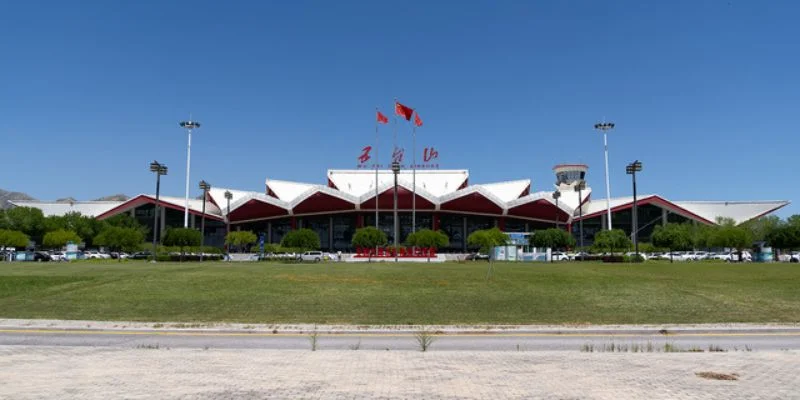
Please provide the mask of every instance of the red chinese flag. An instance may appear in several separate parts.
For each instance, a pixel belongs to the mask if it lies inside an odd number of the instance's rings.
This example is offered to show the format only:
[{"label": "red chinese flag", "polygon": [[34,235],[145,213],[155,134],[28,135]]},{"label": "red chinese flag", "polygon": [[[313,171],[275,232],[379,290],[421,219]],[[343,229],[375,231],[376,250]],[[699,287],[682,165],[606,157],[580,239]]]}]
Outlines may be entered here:
[{"label": "red chinese flag", "polygon": [[387,124],[388,122],[388,118],[379,111],[376,111],[377,115],[377,123],[383,124]]},{"label": "red chinese flag", "polygon": [[396,114],[403,117],[408,121],[410,121],[413,113],[414,113],[414,110],[398,102],[396,102],[395,109]]},{"label": "red chinese flag", "polygon": [[419,127],[423,126],[423,122],[419,116],[418,112],[417,114],[416,112],[414,115],[414,124],[418,127]]}]

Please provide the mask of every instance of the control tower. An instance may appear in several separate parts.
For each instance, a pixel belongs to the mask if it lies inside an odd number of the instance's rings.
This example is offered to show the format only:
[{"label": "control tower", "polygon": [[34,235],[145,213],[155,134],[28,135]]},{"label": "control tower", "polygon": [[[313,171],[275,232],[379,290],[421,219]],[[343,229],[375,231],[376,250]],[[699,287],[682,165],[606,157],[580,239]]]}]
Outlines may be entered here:
[{"label": "control tower", "polygon": [[581,198],[579,198],[579,193],[577,189],[578,184],[585,181],[588,170],[588,166],[584,164],[559,164],[553,167],[556,178],[555,189],[561,193],[560,201],[572,208],[577,209],[580,203],[585,202],[591,193],[591,189],[587,184],[580,192]]}]

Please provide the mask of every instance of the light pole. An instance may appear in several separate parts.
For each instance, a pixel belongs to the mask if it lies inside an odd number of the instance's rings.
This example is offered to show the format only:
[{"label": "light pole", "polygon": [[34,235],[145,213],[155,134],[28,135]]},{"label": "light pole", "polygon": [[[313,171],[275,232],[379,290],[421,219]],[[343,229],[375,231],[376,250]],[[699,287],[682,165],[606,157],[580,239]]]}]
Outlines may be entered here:
[{"label": "light pole", "polygon": [[638,208],[637,199],[636,176],[636,172],[642,171],[642,163],[637,160],[626,166],[626,173],[632,176],[633,196],[632,223],[632,239],[637,260],[639,256],[638,239]]},{"label": "light pole", "polygon": [[607,217],[608,221],[607,224],[608,230],[612,230],[612,217],[610,203],[610,184],[609,177],[608,154],[607,135],[607,131],[613,129],[615,126],[615,124],[611,122],[604,122],[602,123],[598,123],[594,125],[594,128],[603,132],[604,143],[605,165],[605,176],[607,196]]},{"label": "light pole", "polygon": [[398,209],[398,174],[400,170],[400,165],[398,161],[393,161],[391,167],[394,178],[393,210],[394,230],[394,246],[395,262],[398,263],[398,242],[399,232]]},{"label": "light pole", "polygon": [[[557,190],[553,192],[552,197],[555,201],[556,203],[556,208],[559,209],[559,199],[561,196],[561,192]],[[558,214],[559,210],[557,210],[556,219],[556,228],[559,228],[559,218]]]},{"label": "light pole", "polygon": [[579,211],[579,245],[581,249],[581,261],[584,261],[584,257],[585,253],[584,248],[584,243],[583,220],[582,207],[583,203],[582,192],[585,188],[585,181],[581,180],[575,185],[575,189],[578,193],[579,199],[579,203],[578,207]]},{"label": "light pole", "polygon": [[199,184],[199,188],[203,191],[202,214],[201,219],[201,240],[200,259],[201,263],[203,261],[204,249],[203,250],[204,242],[204,237],[205,233],[204,228],[205,228],[206,202],[207,193],[212,186],[203,180],[201,180]]},{"label": "light pole", "polygon": [[153,239],[152,248],[153,246],[152,255],[152,262],[156,263],[157,245],[157,240],[159,229],[159,206],[160,184],[160,177],[163,175],[167,175],[168,169],[166,165],[153,161],[150,165],[150,171],[156,174],[157,178],[156,185],[156,192],[154,214]]},{"label": "light pole", "polygon": [[186,179],[185,188],[185,207],[184,224],[184,228],[188,228],[189,224],[189,196],[190,174],[191,141],[192,135],[192,130],[200,127],[202,125],[196,121],[191,121],[191,116],[189,121],[183,121],[178,124],[182,127],[187,130],[188,134],[187,157]]},{"label": "light pole", "polygon": [[[224,194],[224,196],[227,201],[226,223],[226,242],[227,242],[228,238],[228,236],[230,233],[230,203],[233,196],[231,192],[226,190]],[[226,243],[226,250],[228,245],[227,243]]]}]

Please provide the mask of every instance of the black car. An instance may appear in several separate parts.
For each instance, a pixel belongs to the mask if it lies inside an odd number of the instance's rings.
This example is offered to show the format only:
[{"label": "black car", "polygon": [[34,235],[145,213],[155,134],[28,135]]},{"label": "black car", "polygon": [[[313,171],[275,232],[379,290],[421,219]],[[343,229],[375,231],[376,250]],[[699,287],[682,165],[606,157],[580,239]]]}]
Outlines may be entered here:
[{"label": "black car", "polygon": [[41,251],[35,251],[33,255],[33,261],[34,261],[43,262],[41,261],[47,262],[52,260],[52,258],[48,253]]},{"label": "black car", "polygon": [[151,252],[147,251],[143,251],[145,252],[137,252],[133,254],[129,257],[130,259],[139,260],[145,260],[151,258]]}]

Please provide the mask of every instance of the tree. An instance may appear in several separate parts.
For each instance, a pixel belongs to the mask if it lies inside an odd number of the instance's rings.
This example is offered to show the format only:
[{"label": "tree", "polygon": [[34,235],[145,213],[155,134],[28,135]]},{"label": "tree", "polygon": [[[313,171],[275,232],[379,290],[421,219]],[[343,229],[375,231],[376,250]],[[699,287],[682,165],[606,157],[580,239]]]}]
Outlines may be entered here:
[{"label": "tree", "polygon": [[562,249],[575,246],[575,240],[573,236],[563,229],[553,228],[535,231],[529,238],[529,242],[532,246],[541,248]]},{"label": "tree", "polygon": [[603,230],[595,234],[594,241],[594,246],[603,249],[608,249],[613,256],[614,250],[620,249],[621,250],[629,248],[631,245],[631,241],[622,229],[614,229],[612,230]]},{"label": "tree", "polygon": [[509,240],[508,235],[504,233],[497,228],[492,228],[490,229],[479,230],[470,234],[467,239],[468,245],[474,247],[478,247],[480,252],[481,251],[489,254],[489,266],[487,272],[487,280],[490,279],[493,271],[493,255],[491,253],[495,247],[507,244]]},{"label": "tree", "polygon": [[181,255],[180,261],[182,262],[185,254],[185,247],[194,246],[199,246],[201,242],[201,232],[197,230],[188,228],[171,228],[166,230],[162,241],[165,246],[175,246],[180,247]]},{"label": "tree", "polygon": [[17,248],[26,247],[29,243],[29,237],[22,232],[18,231],[4,229],[0,229],[0,247],[4,248],[9,247]]},{"label": "tree", "polygon": [[[375,248],[381,246],[385,246],[388,242],[386,234],[382,231],[372,226],[361,228],[356,230],[352,238],[351,242],[354,247],[371,248]],[[371,255],[369,260],[371,262]]]},{"label": "tree", "polygon": [[800,225],[783,224],[769,232],[765,239],[768,244],[774,248],[780,250],[792,250],[800,248]]},{"label": "tree", "polygon": [[320,248],[320,240],[318,235],[311,229],[304,228],[288,232],[281,240],[281,246],[288,247],[299,248],[303,250],[315,250]]},{"label": "tree", "polygon": [[[135,228],[131,228],[111,226],[106,226],[94,239],[95,244],[107,247],[113,251],[135,251],[140,247],[144,240],[144,236],[140,229]],[[119,261],[123,258],[118,257]]]},{"label": "tree", "polygon": [[43,238],[43,245],[48,248],[55,249],[59,249],[65,246],[69,243],[77,244],[81,242],[81,237],[76,233],[72,231],[61,229],[59,229],[46,233]]},{"label": "tree", "polygon": [[725,224],[714,229],[713,233],[710,239],[710,243],[715,247],[720,247],[724,248],[735,249],[739,255],[739,260],[742,260],[742,252],[743,250],[751,247],[753,243],[752,235],[750,231],[743,227],[735,225],[731,223],[725,223]]},{"label": "tree", "polygon": [[756,241],[766,241],[770,233],[783,225],[783,223],[778,216],[764,216],[746,222],[740,225],[749,231],[753,240]]},{"label": "tree", "polygon": [[665,225],[655,227],[652,237],[652,241],[655,246],[667,248],[670,252],[670,261],[674,262],[672,255],[673,251],[691,250],[693,246],[693,237],[689,225],[685,224],[670,223]]},{"label": "tree", "polygon": [[29,236],[32,240],[41,243],[42,237],[45,231],[45,217],[40,209],[28,207],[15,207],[4,211],[5,222],[4,225],[10,230],[14,230],[22,232]]},{"label": "tree", "polygon": [[[85,216],[78,212],[70,212],[62,216],[50,216],[45,218],[45,225],[46,231],[65,230],[74,232],[89,246],[93,245],[92,240],[106,225],[104,221],[99,221],[89,216]],[[130,214],[126,214],[131,219]]]},{"label": "tree", "polygon": [[255,243],[258,239],[256,235],[251,231],[233,231],[228,233],[225,240],[225,243],[230,246],[234,246],[238,251],[242,252],[242,249],[247,249],[249,245]]},{"label": "tree", "polygon": [[[430,248],[438,249],[449,245],[449,238],[445,233],[439,230],[435,231],[428,229],[422,229],[412,233],[407,237],[406,242],[407,245],[415,247]],[[428,257],[428,262],[430,261],[430,257]]]},{"label": "tree", "polygon": [[422,229],[407,236],[406,243],[407,245],[412,246],[438,249],[449,245],[449,239],[446,234],[439,230],[435,231],[428,229]]}]

